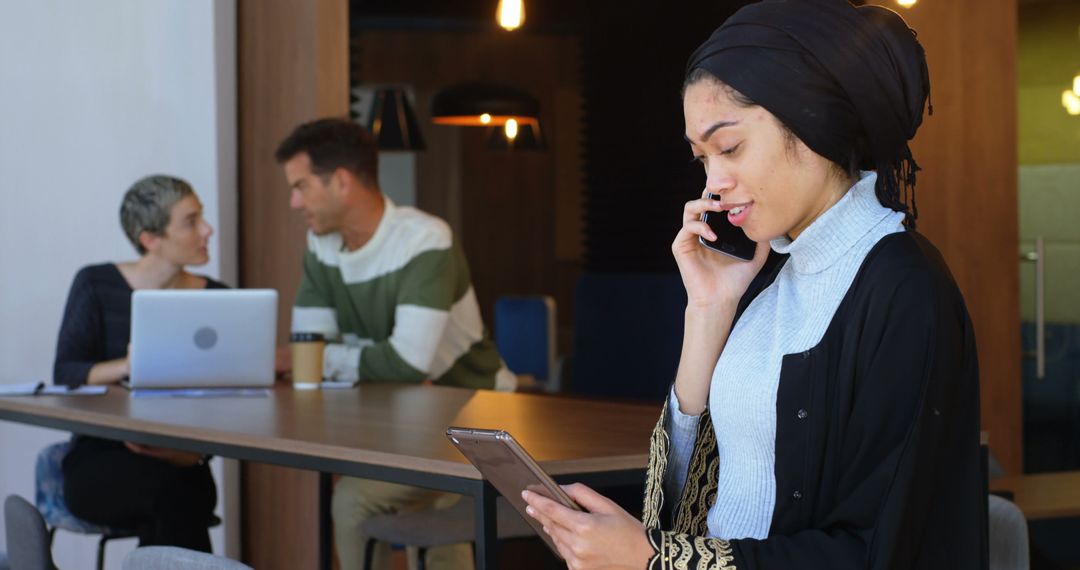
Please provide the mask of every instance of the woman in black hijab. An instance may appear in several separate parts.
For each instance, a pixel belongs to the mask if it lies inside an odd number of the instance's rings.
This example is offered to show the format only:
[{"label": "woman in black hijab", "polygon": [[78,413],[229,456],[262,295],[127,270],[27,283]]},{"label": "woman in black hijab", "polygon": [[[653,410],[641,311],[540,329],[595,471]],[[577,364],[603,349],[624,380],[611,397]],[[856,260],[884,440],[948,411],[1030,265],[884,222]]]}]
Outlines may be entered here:
[{"label": "woman in black hijab", "polygon": [[[921,123],[930,88],[923,49],[901,17],[879,6],[854,7],[845,0],[765,0],[739,10],[690,57],[684,88],[686,139],[708,175],[704,197],[688,202],[672,248],[688,295],[683,351],[676,380],[653,436],[643,521],[637,521],[609,500],[579,484],[566,489],[587,512],[574,512],[534,493],[524,492],[531,515],[540,520],[571,568],[981,568],[986,560],[986,493],[980,466],[977,358],[971,324],[960,293],[936,249],[915,231],[915,163],[907,144]],[[736,260],[703,247],[699,241],[717,239],[700,217],[707,212],[723,215],[759,244],[753,261]]]}]

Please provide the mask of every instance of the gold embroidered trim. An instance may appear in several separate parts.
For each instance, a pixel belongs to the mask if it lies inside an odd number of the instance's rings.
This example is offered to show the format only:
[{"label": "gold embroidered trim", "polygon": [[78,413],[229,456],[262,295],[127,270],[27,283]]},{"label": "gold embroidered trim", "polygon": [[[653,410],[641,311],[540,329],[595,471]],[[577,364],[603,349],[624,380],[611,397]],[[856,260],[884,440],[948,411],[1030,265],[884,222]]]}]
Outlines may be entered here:
[{"label": "gold embroidered trim", "polygon": [[725,540],[691,536],[686,534],[663,531],[648,532],[650,543],[657,551],[648,564],[648,570],[718,570],[723,569],[738,570],[733,563],[734,559],[730,542]]},{"label": "gold embroidered trim", "polygon": [[660,529],[660,514],[663,507],[664,498],[663,493],[664,480],[667,468],[670,441],[667,433],[664,428],[666,420],[668,405],[666,400],[660,415],[660,417],[650,437],[650,454],[647,474],[642,521],[646,529]]},{"label": "gold embroidered trim", "polygon": [[677,506],[673,528],[675,532],[703,535],[707,534],[707,513],[715,499],[718,481],[719,459],[715,431],[707,408],[699,419],[698,432],[682,495]]},{"label": "gold embroidered trim", "polygon": [[[714,452],[709,461],[705,469],[705,480],[701,491],[694,524],[696,531],[696,535],[708,535],[708,512],[715,503],[718,492],[719,462],[719,456]],[[714,439],[712,444],[715,450],[715,434],[710,429],[710,437]]]},{"label": "gold embroidered trim", "polygon": [[663,485],[667,470],[670,440],[665,428],[668,405],[666,401],[650,439],[650,455],[642,519],[651,545],[656,552],[647,565],[648,570],[705,570],[736,569],[732,548],[729,541],[705,537],[708,533],[708,511],[716,499],[718,483],[719,457],[714,429],[707,408],[699,421],[698,431],[685,485],[676,505],[674,531],[660,531],[660,516],[664,500]]}]

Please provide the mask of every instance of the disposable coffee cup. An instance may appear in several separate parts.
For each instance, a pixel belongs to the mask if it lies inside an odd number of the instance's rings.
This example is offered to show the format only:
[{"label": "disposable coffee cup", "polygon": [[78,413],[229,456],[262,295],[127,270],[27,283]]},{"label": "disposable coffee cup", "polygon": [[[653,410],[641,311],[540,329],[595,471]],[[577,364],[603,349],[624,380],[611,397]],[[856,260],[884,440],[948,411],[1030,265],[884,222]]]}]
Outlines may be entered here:
[{"label": "disposable coffee cup", "polygon": [[323,357],[325,345],[325,337],[322,333],[300,332],[295,332],[290,335],[290,341],[292,357],[292,377],[294,388],[301,389],[310,389],[317,388],[322,381],[323,365]]}]

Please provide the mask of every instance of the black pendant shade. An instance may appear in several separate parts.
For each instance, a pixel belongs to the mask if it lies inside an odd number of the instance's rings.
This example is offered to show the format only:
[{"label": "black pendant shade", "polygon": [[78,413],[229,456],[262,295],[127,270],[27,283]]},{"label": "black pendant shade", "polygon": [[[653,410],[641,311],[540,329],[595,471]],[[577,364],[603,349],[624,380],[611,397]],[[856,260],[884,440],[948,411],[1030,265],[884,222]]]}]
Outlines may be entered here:
[{"label": "black pendant shade", "polygon": [[425,147],[416,118],[404,90],[400,88],[383,88],[376,90],[369,127],[380,151],[400,151],[423,150]]},{"label": "black pendant shade", "polygon": [[437,124],[463,126],[503,126],[508,119],[516,119],[520,125],[536,124],[539,114],[539,102],[526,92],[510,87],[494,84],[471,82],[452,86],[437,93],[432,100],[432,121]]}]

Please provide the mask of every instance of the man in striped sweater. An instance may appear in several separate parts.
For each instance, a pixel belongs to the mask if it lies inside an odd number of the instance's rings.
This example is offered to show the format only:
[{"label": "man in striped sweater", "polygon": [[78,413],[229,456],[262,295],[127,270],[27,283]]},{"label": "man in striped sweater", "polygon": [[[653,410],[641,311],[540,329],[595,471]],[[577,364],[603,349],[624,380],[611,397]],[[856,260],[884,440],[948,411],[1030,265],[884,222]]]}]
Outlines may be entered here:
[{"label": "man in striped sweater", "polygon": [[[411,207],[397,206],[381,193],[377,180],[377,149],[369,132],[354,123],[343,119],[323,119],[300,125],[275,151],[291,189],[290,207],[302,213],[309,227],[301,281],[293,312],[292,331],[321,332],[330,340],[324,351],[324,377],[345,381],[435,382],[442,385],[511,390],[517,381],[502,362],[483,324],[464,255],[447,222]],[[361,568],[365,538],[358,529],[363,520],[373,515],[453,502],[457,497],[402,485],[343,477],[334,489],[333,505],[337,550],[343,569]],[[432,569],[470,567],[470,549],[464,546],[429,550],[428,563]],[[387,562],[385,553],[376,553],[376,569]]]}]

